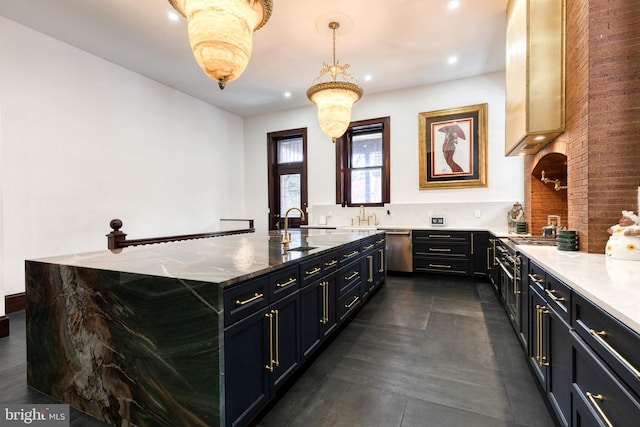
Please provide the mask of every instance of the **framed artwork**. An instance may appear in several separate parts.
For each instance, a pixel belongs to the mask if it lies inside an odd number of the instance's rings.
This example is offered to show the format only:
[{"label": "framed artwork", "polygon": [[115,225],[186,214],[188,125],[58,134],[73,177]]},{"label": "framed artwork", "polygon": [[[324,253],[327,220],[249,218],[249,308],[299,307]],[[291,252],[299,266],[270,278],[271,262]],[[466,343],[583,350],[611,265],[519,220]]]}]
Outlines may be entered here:
[{"label": "framed artwork", "polygon": [[487,187],[487,103],[449,109],[419,113],[419,190],[458,188]]}]

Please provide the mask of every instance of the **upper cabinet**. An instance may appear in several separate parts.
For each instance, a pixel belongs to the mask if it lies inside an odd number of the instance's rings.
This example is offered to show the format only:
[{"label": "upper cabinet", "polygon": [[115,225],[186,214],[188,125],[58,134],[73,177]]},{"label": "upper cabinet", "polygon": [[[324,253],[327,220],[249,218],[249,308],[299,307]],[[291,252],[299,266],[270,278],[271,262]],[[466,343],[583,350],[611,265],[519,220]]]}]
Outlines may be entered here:
[{"label": "upper cabinet", "polygon": [[507,8],[506,85],[506,107],[505,156],[536,153],[565,130],[565,0],[509,0]]}]

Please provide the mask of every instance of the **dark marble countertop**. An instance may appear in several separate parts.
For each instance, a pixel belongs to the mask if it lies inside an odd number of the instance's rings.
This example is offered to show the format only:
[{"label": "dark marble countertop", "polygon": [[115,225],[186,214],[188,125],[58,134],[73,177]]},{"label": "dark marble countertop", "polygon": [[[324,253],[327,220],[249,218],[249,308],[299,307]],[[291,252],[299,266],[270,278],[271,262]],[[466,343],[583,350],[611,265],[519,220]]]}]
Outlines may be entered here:
[{"label": "dark marble countertop", "polygon": [[216,283],[226,286],[285,267],[289,264],[298,262],[309,256],[317,255],[377,233],[375,230],[329,230],[304,229],[291,231],[290,249],[301,247],[314,247],[308,251],[284,251],[281,241],[281,234],[276,231],[268,234],[254,233],[131,247],[115,251],[108,250],[35,259],[31,261],[111,271]]}]

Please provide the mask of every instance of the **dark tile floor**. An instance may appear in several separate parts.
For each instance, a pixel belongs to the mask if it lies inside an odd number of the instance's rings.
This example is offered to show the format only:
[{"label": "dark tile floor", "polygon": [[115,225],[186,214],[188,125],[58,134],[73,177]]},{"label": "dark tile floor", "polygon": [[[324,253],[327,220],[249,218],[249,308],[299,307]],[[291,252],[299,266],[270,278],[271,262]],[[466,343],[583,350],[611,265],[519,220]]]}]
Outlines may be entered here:
[{"label": "dark tile floor", "polygon": [[[416,278],[389,276],[386,284],[307,368],[258,423],[264,427],[305,426],[358,426],[481,427],[554,426],[553,422],[528,369],[524,354],[503,310],[489,284],[466,279],[435,277]],[[11,336],[0,339],[0,403],[56,403],[48,397],[26,387],[26,349],[24,312],[10,314]],[[103,426],[107,425],[72,409],[70,425],[81,427]]]}]

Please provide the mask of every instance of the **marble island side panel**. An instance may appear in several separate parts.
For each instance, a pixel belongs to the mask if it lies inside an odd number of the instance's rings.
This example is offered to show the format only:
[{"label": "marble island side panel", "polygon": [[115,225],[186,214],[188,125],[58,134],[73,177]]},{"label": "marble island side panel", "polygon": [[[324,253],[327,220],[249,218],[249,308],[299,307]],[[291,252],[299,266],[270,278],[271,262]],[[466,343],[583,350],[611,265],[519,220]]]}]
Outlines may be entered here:
[{"label": "marble island side panel", "polygon": [[28,385],[111,425],[164,426],[219,426],[221,403],[225,392],[220,388],[221,361],[219,343],[222,306],[220,288],[215,284],[181,279],[142,275],[31,261],[27,261],[27,379]]}]

